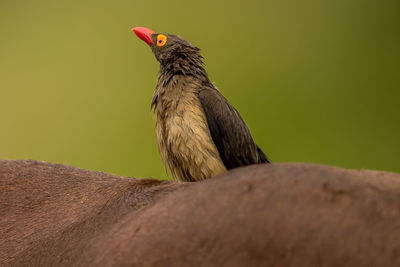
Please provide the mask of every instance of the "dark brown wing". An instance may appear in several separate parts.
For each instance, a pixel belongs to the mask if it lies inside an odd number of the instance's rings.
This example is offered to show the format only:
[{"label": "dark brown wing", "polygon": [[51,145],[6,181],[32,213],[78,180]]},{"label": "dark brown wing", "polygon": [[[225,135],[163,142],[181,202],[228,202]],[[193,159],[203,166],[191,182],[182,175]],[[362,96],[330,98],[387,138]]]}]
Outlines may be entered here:
[{"label": "dark brown wing", "polygon": [[264,153],[254,142],[248,128],[238,112],[224,97],[217,89],[209,86],[205,86],[198,91],[200,101],[205,113],[212,138],[219,152],[221,158],[227,169],[258,163],[270,162]]}]

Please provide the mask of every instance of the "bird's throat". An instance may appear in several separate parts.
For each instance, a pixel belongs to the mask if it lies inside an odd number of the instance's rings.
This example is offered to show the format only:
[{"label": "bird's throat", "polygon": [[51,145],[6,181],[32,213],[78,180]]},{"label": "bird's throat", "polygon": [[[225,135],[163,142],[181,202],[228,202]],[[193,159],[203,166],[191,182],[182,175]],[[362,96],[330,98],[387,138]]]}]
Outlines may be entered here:
[{"label": "bird's throat", "polygon": [[171,60],[163,62],[162,60],[160,63],[160,77],[163,76],[171,78],[175,75],[192,76],[201,79],[207,78],[207,74],[203,66],[203,63],[200,57],[196,55],[196,56],[175,57]]}]

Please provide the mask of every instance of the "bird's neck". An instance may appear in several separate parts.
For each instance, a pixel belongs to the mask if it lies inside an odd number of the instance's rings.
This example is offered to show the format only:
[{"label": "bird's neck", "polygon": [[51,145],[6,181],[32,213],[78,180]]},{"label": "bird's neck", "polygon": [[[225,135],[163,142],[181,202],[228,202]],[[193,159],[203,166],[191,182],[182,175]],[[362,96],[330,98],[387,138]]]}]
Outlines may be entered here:
[{"label": "bird's neck", "polygon": [[191,76],[197,79],[202,80],[208,80],[207,74],[203,66],[203,63],[200,56],[183,56],[182,57],[178,57],[168,62],[162,62],[160,65],[160,79],[165,85],[176,75]]}]

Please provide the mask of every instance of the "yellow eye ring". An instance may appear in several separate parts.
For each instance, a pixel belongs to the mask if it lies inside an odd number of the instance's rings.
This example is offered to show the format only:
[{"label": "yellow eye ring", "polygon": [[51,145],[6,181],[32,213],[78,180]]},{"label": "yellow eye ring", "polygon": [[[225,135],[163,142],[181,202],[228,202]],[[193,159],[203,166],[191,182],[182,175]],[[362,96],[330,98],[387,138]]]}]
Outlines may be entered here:
[{"label": "yellow eye ring", "polygon": [[160,47],[165,45],[167,41],[167,37],[165,35],[161,34],[160,33],[157,37],[157,46],[159,46]]}]

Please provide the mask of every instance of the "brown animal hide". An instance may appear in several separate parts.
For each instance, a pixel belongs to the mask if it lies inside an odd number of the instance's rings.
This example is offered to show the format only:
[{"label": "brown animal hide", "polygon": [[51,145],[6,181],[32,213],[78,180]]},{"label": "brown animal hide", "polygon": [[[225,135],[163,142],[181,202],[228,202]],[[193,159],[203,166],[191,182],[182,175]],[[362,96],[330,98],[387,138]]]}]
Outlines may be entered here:
[{"label": "brown animal hide", "polygon": [[345,170],[339,168],[305,164],[271,164],[255,165],[233,170],[214,178],[195,183],[179,183],[145,179],[127,178],[60,165],[34,161],[0,161],[0,266],[400,266],[400,175],[386,172]]}]

